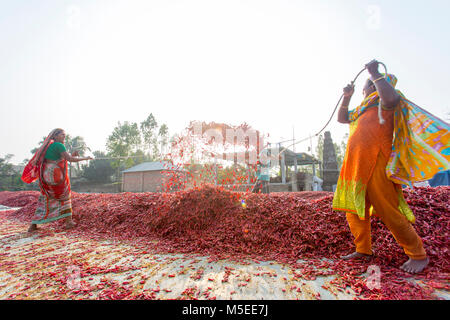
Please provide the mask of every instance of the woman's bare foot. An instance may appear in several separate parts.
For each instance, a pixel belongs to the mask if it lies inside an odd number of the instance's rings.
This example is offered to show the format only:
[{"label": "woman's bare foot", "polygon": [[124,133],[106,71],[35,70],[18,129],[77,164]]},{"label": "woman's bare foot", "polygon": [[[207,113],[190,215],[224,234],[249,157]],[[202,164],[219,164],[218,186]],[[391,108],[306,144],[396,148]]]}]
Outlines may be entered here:
[{"label": "woman's bare foot", "polygon": [[340,258],[346,260],[353,259],[363,259],[368,260],[373,256],[369,255],[356,252],[353,253],[345,256],[343,256]]},{"label": "woman's bare foot", "polygon": [[415,260],[410,258],[408,261],[403,264],[400,268],[405,271],[409,273],[418,273],[422,271],[428,264],[429,263],[429,259],[428,258],[420,260]]},{"label": "woman's bare foot", "polygon": [[33,232],[37,230],[38,230],[37,225],[35,224],[31,224],[28,230],[28,232]]}]

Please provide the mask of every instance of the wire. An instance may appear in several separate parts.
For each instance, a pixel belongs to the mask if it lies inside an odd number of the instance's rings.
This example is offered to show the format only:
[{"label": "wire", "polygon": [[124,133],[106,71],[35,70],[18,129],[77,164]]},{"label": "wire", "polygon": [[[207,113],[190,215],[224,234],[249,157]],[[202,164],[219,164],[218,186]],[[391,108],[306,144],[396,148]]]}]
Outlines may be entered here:
[{"label": "wire", "polygon": [[[288,148],[297,144],[308,140],[319,135],[329,124],[331,121],[344,95],[345,94],[342,94],[339,99],[331,115],[331,116],[323,128],[315,134],[306,138],[297,141],[288,146],[283,148],[284,149],[277,154],[280,155],[285,152]],[[366,70],[365,66],[355,77],[351,82],[352,87],[354,83],[364,70]],[[384,67],[385,71],[385,76],[387,76],[387,68],[385,64],[381,62],[377,62],[380,64]]]},{"label": "wire", "polygon": [[[323,127],[315,134],[306,138],[299,140],[298,140],[284,148],[279,152],[277,156],[281,155],[283,153],[288,150],[288,148],[295,145],[300,143],[311,139],[321,134],[329,124],[333,118],[336,111],[344,95],[342,93],[329,119]],[[145,157],[145,155],[140,155],[142,156],[134,156],[112,157],[107,157],[95,158],[91,160],[102,160],[123,159]],[[358,77],[366,70],[365,66],[361,71],[360,70],[351,82],[352,87],[353,86]],[[384,67],[385,71],[385,78],[387,75],[387,68],[385,64],[381,62],[377,62],[382,65]],[[285,141],[280,142],[278,143],[283,143],[292,140],[287,140]],[[382,118],[380,116],[380,122],[382,122]],[[210,152],[215,154],[217,154],[214,152]],[[379,106],[379,110],[380,108],[382,106]],[[381,114],[378,115],[381,116]]]},{"label": "wire", "polygon": [[107,160],[120,159],[137,158],[145,157],[148,155],[140,155],[138,156],[129,156],[113,157],[96,157],[90,160]]}]

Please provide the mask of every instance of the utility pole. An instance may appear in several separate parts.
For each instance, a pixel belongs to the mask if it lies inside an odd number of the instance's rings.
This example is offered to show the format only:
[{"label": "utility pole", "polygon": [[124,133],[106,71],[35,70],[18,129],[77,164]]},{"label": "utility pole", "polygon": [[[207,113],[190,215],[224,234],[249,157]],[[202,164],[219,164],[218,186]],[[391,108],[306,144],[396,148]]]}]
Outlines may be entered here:
[{"label": "utility pole", "polygon": [[292,134],[293,134],[292,138],[293,150],[295,154],[295,137],[294,126],[292,126]]},{"label": "utility pole", "polygon": [[[312,144],[312,138],[310,134],[310,147],[311,155],[314,159]],[[313,160],[313,178],[316,174],[315,169],[315,164]]]},{"label": "utility pole", "polygon": [[[286,184],[286,175],[285,158],[285,153],[284,151],[281,155],[281,167],[280,165],[281,173],[282,183],[285,184]],[[281,143],[279,143],[279,149],[281,149]]]}]

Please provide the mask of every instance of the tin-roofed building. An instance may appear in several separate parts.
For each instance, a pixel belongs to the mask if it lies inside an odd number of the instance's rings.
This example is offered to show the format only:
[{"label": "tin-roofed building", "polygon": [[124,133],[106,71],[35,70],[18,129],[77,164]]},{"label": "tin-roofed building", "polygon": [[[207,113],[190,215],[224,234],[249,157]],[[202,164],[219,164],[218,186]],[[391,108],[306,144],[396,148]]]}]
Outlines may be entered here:
[{"label": "tin-roofed building", "polygon": [[[122,192],[160,192],[167,191],[167,181],[176,176],[176,178],[171,180],[180,181],[186,179],[186,171],[173,165],[166,161],[159,161],[155,162],[145,162],[137,165],[126,170],[122,171]],[[172,187],[170,191],[176,191],[176,182]]]}]

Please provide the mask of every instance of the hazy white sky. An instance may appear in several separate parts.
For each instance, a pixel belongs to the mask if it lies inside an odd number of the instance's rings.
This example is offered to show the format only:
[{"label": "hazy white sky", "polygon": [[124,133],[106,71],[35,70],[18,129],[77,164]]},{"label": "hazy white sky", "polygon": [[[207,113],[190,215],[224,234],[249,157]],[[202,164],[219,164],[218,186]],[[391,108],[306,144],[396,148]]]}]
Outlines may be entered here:
[{"label": "hazy white sky", "polygon": [[[296,138],[302,138],[319,130],[328,119],[344,87],[369,60],[375,58],[386,63],[388,70],[398,77],[397,87],[411,100],[441,118],[448,119],[450,108],[447,95],[450,82],[449,1],[394,1],[336,0],[294,1],[228,0],[224,1],[126,0],[81,1],[45,0],[0,0],[0,156],[10,153],[14,154],[13,164],[31,156],[30,150],[55,127],[62,127],[71,135],[82,135],[92,150],[105,150],[106,139],[118,121],[142,122],[151,111],[159,122],[167,124],[171,134],[181,131],[191,120],[224,122],[237,125],[245,121],[255,128],[270,134],[272,142],[291,138],[294,126]],[[335,119],[329,127],[336,142],[348,131],[347,126],[338,124]],[[352,107],[360,102],[365,74],[358,81]],[[309,143],[297,146],[297,151],[305,151]]]}]

